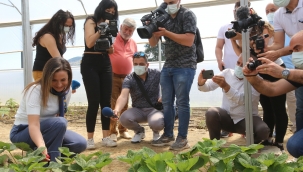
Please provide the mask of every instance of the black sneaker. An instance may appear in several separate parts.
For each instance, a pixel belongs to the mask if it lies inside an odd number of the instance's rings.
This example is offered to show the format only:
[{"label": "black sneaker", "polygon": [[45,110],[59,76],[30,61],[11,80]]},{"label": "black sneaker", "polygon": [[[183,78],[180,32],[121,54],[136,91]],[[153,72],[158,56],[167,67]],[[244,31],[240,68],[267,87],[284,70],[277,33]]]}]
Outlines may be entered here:
[{"label": "black sneaker", "polygon": [[269,142],[268,140],[264,140],[264,141],[259,144],[261,144],[265,146],[273,146],[273,142]]},{"label": "black sneaker", "polygon": [[222,130],[221,133],[220,137],[223,138],[231,137],[233,134],[227,131]]},{"label": "black sneaker", "polygon": [[274,142],[272,146],[275,146],[279,148],[281,152],[284,152],[284,148],[283,144],[281,145],[279,145],[276,141],[275,144]]}]

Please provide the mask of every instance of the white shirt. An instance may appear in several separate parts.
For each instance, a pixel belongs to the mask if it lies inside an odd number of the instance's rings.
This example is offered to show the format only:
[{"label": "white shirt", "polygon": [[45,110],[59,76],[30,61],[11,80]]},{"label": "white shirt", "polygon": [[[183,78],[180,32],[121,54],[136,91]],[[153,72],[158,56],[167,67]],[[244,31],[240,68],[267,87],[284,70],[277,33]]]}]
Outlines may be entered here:
[{"label": "white shirt", "polygon": [[284,7],[279,8],[275,13],[274,16],[274,26],[275,32],[283,31],[290,37],[291,37],[296,33],[302,30],[303,30],[303,23],[300,23],[299,20],[303,20],[303,0],[299,0],[298,3],[297,7],[291,12],[293,13],[286,13],[286,8]]},{"label": "white shirt", "polygon": [[[44,109],[42,105],[41,92],[41,85],[32,85],[28,90],[23,96],[19,107],[15,116],[15,120],[14,124],[17,125],[24,124],[28,124],[28,115],[40,115],[40,121],[53,117],[55,117],[59,112],[59,101],[58,96],[54,95],[50,93],[49,96],[46,107]],[[66,96],[66,101],[67,105],[68,105],[71,95],[71,91],[69,91],[69,92]]]},{"label": "white shirt", "polygon": [[[217,75],[224,76],[225,80],[230,86],[230,90],[227,92],[222,91],[223,93],[223,99],[221,107],[222,109],[226,110],[233,120],[234,124],[238,123],[240,121],[245,118],[245,102],[244,83],[244,79],[240,80],[234,75],[234,70],[232,69],[226,69],[221,72]],[[252,112],[253,116],[258,116],[258,106],[260,93],[258,93],[252,86]],[[206,83],[202,86],[198,86],[198,90],[205,92],[212,91],[218,88],[220,88],[218,84],[215,83],[210,79],[206,81]]]},{"label": "white shirt", "polygon": [[239,57],[236,54],[232,46],[231,40],[225,37],[225,32],[228,31],[228,28],[232,28],[233,26],[233,24],[231,23],[226,25],[225,25],[221,27],[218,33],[217,39],[224,39],[225,42],[224,47],[223,59],[224,65],[225,68],[229,68],[234,69],[236,64]]}]

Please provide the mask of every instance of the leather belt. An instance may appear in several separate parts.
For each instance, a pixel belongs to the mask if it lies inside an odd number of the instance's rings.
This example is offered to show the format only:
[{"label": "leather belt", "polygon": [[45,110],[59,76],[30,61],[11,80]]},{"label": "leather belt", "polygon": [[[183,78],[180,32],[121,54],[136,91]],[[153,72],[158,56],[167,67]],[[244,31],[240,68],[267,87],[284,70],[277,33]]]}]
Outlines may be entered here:
[{"label": "leather belt", "polygon": [[128,75],[124,74],[119,74],[113,73],[114,78],[115,77],[124,78]]}]

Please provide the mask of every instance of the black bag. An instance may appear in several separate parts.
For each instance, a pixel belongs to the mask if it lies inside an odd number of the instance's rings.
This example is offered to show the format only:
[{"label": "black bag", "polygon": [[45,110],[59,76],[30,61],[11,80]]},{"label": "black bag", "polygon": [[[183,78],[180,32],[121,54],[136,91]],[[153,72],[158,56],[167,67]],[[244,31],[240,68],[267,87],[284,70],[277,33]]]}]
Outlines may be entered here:
[{"label": "black bag", "polygon": [[197,27],[196,29],[195,42],[194,40],[196,47],[197,63],[203,62],[204,60],[204,54],[202,42],[200,35],[199,29]]},{"label": "black bag", "polygon": [[[194,42],[195,46],[196,44],[196,49],[197,63],[203,62],[204,60],[204,55],[203,46],[200,34],[198,27],[196,27],[196,32]],[[183,21],[184,16],[184,12],[185,12],[189,9],[187,9],[183,7],[180,8],[180,13],[183,13],[181,18],[180,17],[182,24],[184,20]],[[179,15],[177,16],[181,16],[182,15]]]},{"label": "black bag", "polygon": [[151,102],[151,101],[148,96],[146,90],[145,91],[144,87],[139,78],[134,72],[133,75],[139,87],[147,102],[153,107],[158,110],[163,110],[163,106],[162,102],[157,102],[153,105]]}]

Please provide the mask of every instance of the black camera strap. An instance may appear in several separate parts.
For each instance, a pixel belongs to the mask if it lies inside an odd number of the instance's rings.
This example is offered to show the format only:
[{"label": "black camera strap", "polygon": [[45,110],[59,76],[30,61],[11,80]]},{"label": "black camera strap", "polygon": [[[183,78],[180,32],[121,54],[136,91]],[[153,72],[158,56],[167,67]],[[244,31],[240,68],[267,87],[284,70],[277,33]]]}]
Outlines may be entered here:
[{"label": "black camera strap", "polygon": [[153,107],[155,106],[151,103],[151,101],[148,96],[146,90],[145,90],[143,85],[139,78],[139,76],[137,76],[133,71],[133,75],[137,83],[137,84],[139,87],[147,102]]}]

